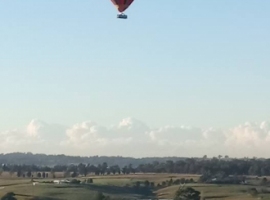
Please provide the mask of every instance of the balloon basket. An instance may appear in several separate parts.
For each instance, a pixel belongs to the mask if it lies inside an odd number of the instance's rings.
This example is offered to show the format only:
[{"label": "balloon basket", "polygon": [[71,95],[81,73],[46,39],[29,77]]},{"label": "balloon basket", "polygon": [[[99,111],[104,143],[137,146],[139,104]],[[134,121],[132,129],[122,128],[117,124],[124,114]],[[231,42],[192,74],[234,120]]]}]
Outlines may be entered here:
[{"label": "balloon basket", "polygon": [[119,19],[127,19],[128,17],[128,16],[122,13],[120,14],[118,14],[117,17]]}]

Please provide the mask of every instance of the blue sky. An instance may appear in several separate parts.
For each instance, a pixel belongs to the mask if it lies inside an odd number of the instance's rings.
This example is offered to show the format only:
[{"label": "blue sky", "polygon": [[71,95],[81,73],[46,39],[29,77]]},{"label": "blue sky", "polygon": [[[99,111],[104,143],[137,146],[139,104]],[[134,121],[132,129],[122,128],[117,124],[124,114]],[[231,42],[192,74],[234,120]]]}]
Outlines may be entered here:
[{"label": "blue sky", "polygon": [[270,1],[264,0],[256,1],[252,0],[200,1],[172,1],[136,0],[127,12],[128,20],[116,20],[116,10],[109,0],[83,0],[79,1],[55,0],[14,0],[10,1],[0,1],[0,95],[0,131],[24,126],[33,119],[41,119],[49,123],[70,125],[87,120],[93,120],[107,126],[114,124],[129,116],[142,120],[153,128],[165,125],[228,128],[249,121],[261,121],[269,119],[270,111],[269,101],[270,97],[270,55]]}]

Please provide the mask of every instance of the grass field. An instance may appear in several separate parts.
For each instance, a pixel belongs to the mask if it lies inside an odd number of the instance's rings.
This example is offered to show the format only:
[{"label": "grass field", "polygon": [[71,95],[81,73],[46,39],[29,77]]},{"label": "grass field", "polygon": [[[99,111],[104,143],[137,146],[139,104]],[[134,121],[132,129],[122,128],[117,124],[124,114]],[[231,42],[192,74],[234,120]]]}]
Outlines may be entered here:
[{"label": "grass field", "polygon": [[[179,185],[175,185],[166,187],[152,189],[152,193],[145,196],[133,190],[132,187],[137,181],[143,182],[147,180],[156,184],[154,185],[160,184],[164,181],[170,180],[170,178],[174,179],[189,178],[187,179],[193,178],[196,182],[200,176],[194,175],[164,174],[135,174],[137,175],[92,176],[94,183],[92,184],[81,184],[77,185],[67,184],[57,184],[41,183],[44,181],[48,181],[53,179],[35,179],[35,181],[39,183],[34,186],[30,179],[26,179],[4,176],[0,179],[0,197],[9,192],[15,192],[17,200],[29,200],[35,198],[41,200],[53,200],[57,199],[66,200],[91,200],[96,195],[97,191],[103,192],[106,195],[116,198],[134,199],[151,197],[150,198],[170,199],[173,198],[175,193],[179,187]],[[253,179],[249,182],[254,185],[226,185],[204,184],[196,183],[186,184],[201,192],[202,199],[221,200],[238,200],[263,199],[270,200],[270,187],[266,186],[260,186],[259,184],[260,180]],[[259,191],[258,195],[254,197],[249,194],[248,190],[255,187]],[[84,180],[86,178],[79,178],[80,180]],[[264,192],[261,192],[263,188]],[[269,193],[265,192],[269,190]]]}]

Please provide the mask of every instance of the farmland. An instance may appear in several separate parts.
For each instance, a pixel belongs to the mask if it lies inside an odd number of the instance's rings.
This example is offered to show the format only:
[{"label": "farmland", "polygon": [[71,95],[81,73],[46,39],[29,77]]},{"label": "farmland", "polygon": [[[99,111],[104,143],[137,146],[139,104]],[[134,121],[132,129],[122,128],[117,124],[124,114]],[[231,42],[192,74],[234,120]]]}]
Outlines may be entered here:
[{"label": "farmland", "polygon": [[[61,179],[61,173],[54,179],[49,178],[45,179],[34,179],[35,184],[33,184],[32,179],[11,177],[7,173],[3,173],[0,179],[0,196],[2,196],[8,192],[15,192],[17,200],[28,200],[32,199],[49,200],[59,199],[74,200],[72,199],[80,200],[95,199],[96,192],[101,192],[105,195],[107,195],[114,199],[133,199],[150,198],[169,199],[173,198],[175,193],[180,186],[180,184],[167,185],[168,181],[172,180],[174,181],[178,179],[193,179],[195,183],[189,183],[185,186],[189,186],[201,192],[202,199],[221,200],[221,199],[228,200],[245,200],[262,198],[265,199],[270,199],[270,191],[268,195],[268,186],[261,186],[260,183],[262,178],[250,177],[248,179],[250,183],[249,185],[223,185],[213,184],[197,183],[199,175],[159,174],[143,174],[121,175],[114,175],[100,176],[90,175],[87,177],[77,177],[76,179],[83,181],[90,178],[93,180],[93,184],[70,184],[66,183],[60,184],[50,183],[50,181]],[[142,188],[145,181],[149,181],[150,183],[154,183],[155,186],[148,190],[142,192],[134,189],[134,185],[140,181]],[[259,191],[257,195],[253,196],[248,192],[251,188],[255,188]],[[162,186],[162,182],[167,184]],[[157,185],[161,185],[158,188]]]}]

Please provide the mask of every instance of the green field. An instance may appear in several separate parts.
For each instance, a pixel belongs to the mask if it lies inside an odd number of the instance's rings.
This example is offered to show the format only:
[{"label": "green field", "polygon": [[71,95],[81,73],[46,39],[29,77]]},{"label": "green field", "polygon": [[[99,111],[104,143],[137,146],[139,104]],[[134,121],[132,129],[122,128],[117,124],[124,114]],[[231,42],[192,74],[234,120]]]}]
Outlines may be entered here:
[{"label": "green field", "polygon": [[[167,186],[160,188],[155,187],[151,189],[151,194],[142,194],[134,190],[133,187],[137,181],[143,182],[147,180],[156,184],[154,185],[160,184],[164,181],[167,181],[171,179],[192,178],[196,181],[198,180],[199,176],[193,175],[163,174],[137,174],[135,175],[126,175],[104,176],[91,176],[93,179],[93,184],[65,184],[43,183],[43,181],[50,181],[53,179],[34,179],[34,181],[38,183],[34,186],[30,179],[17,178],[13,178],[6,176],[0,178],[0,197],[9,192],[14,192],[18,200],[32,199],[49,200],[59,199],[66,200],[91,200],[96,194],[99,191],[113,198],[126,199],[151,198],[169,199],[174,197],[175,192],[179,187],[179,185]],[[196,183],[186,184],[201,192],[202,199],[221,200],[233,200],[266,199],[270,199],[270,187],[266,186],[259,186],[260,180],[250,179],[250,185],[226,185],[204,184]],[[248,191],[249,189],[255,187],[259,193],[257,196],[251,196]],[[78,179],[83,180],[86,178],[79,178]]]}]

